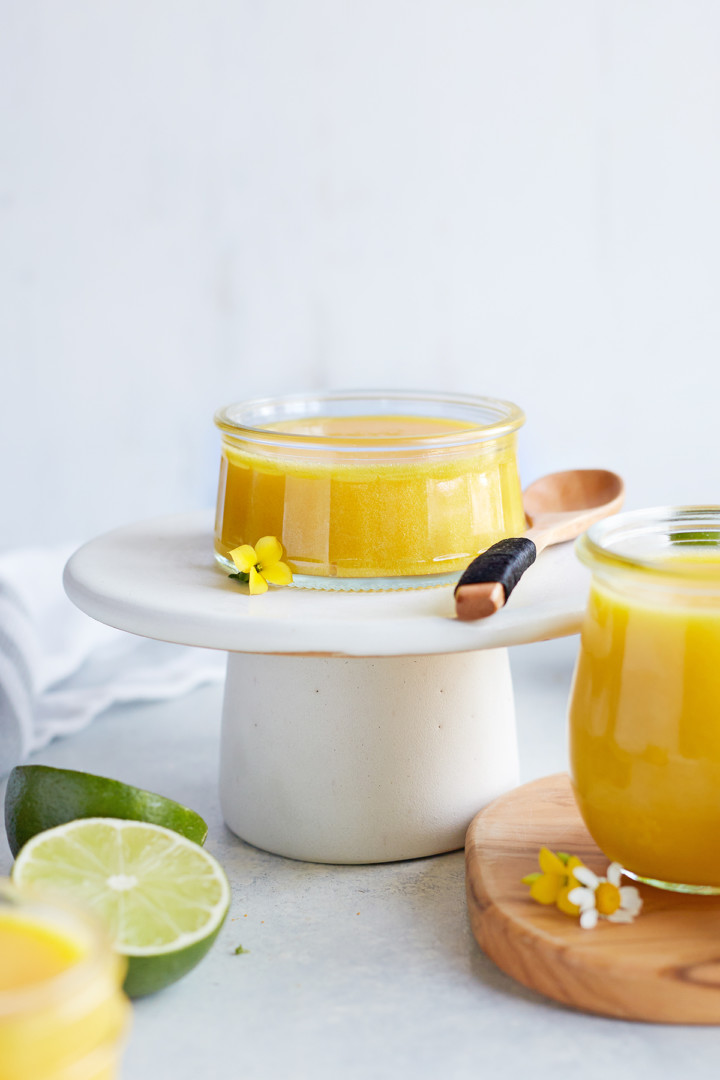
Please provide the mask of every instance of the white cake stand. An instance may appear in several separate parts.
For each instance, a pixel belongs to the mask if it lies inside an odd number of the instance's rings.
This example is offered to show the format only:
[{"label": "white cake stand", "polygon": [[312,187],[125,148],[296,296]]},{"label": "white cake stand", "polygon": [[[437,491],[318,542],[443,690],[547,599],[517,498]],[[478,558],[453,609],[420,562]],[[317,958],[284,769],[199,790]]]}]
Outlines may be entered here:
[{"label": "white cake stand", "polygon": [[518,767],[513,698],[507,646],[571,634],[579,631],[589,579],[568,544],[546,550],[518,585],[506,608],[485,622],[465,623],[455,619],[452,587],[380,593],[348,593],[286,588],[251,597],[213,562],[211,514],[200,512],[149,521],[113,531],[83,546],[71,559],[65,571],[65,589],[78,607],[101,622],[145,637],[228,651],[221,745],[220,794],[225,823],[241,838],[265,850],[303,860],[344,863],[379,862],[423,856],[461,848],[468,823],[482,806],[517,783]]}]

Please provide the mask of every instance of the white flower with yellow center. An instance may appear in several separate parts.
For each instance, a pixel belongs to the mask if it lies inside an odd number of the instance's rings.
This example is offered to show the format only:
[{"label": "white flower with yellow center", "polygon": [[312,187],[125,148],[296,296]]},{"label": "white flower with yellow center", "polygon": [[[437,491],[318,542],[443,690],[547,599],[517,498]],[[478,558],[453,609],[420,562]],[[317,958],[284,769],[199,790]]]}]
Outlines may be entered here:
[{"label": "white flower with yellow center", "polygon": [[637,888],[633,886],[621,886],[622,868],[616,861],[609,865],[606,877],[599,877],[585,866],[580,866],[574,869],[574,876],[582,884],[568,893],[568,900],[580,908],[580,925],[585,929],[595,928],[600,917],[615,923],[631,923],[639,913],[643,903]]}]

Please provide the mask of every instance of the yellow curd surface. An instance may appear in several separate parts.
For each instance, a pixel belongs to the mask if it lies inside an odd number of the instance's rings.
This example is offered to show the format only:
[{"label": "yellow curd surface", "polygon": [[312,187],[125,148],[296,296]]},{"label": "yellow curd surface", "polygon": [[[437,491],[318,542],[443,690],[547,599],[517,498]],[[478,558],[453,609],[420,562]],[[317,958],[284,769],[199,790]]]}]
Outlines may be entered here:
[{"label": "yellow curd surface", "polygon": [[[522,534],[526,527],[515,453],[515,435],[448,448],[427,448],[410,441],[456,434],[474,429],[471,423],[438,418],[400,415],[394,416],[322,417],[268,425],[267,430],[313,436],[331,441],[322,450],[260,447],[223,438],[216,527],[216,549],[222,556],[243,543],[253,544],[264,534],[281,538],[291,569],[301,574],[346,577],[373,577],[446,573],[462,570],[470,558],[504,536]],[[399,439],[409,442],[380,452],[368,452],[368,439],[383,445]],[[349,451],[330,444],[338,438]]]},{"label": "yellow curd surface", "polygon": [[0,991],[14,990],[42,982],[59,974],[74,965],[85,955],[87,950],[76,940],[58,934],[57,930],[21,915],[0,913]]},{"label": "yellow curd surface", "polygon": [[127,1022],[129,1006],[120,990],[125,968],[120,959],[109,953],[104,963],[93,965],[86,977],[82,977],[81,966],[88,958],[89,945],[55,926],[21,912],[0,911],[0,1080],[112,1080],[117,1076],[119,1041]]},{"label": "yellow curd surface", "polygon": [[[635,596],[595,582],[591,590],[570,706],[570,742],[571,770],[578,804],[590,833],[606,855],[639,875],[675,884],[720,886],[720,689],[720,600],[666,588],[645,588]],[[684,567],[704,576],[715,571],[720,579],[720,558],[683,558]]]}]

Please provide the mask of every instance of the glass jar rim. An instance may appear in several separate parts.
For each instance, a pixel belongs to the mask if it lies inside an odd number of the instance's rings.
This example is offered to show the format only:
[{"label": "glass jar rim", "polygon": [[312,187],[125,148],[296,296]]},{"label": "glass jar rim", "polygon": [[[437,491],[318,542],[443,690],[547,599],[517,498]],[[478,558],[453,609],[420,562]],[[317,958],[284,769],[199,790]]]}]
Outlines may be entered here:
[{"label": "glass jar rim", "polygon": [[[661,506],[619,513],[596,522],[574,542],[576,553],[581,562],[594,572],[633,574],[649,584],[666,585],[704,591],[720,591],[720,505]],[[695,551],[706,545],[715,549],[718,559],[709,561],[666,557],[673,545],[691,544]],[[643,545],[652,537],[668,541],[653,552],[643,551]],[[639,550],[618,550],[612,547],[624,543]]]},{"label": "glass jar rim", "polygon": [[[525,414],[518,406],[508,400],[464,394],[448,394],[432,391],[384,390],[369,389],[317,391],[251,399],[234,403],[216,411],[214,421],[218,428],[230,437],[284,448],[377,451],[419,449],[433,450],[460,447],[494,439],[514,433],[525,422]],[[406,405],[403,415],[408,415],[407,405],[421,410],[411,415],[457,419],[472,423],[472,427],[436,435],[318,435],[276,430],[265,425],[284,419],[304,419],[327,416],[327,406],[347,403],[354,410],[342,415],[400,415],[377,409],[379,403]],[[285,417],[274,416],[278,410],[287,412]]]},{"label": "glass jar rim", "polygon": [[88,945],[88,953],[65,970],[47,979],[18,988],[0,991],[0,1023],[4,1020],[36,1010],[60,1000],[64,1000],[88,986],[107,968],[108,961],[120,964],[122,960],[115,953],[104,929],[91,912],[80,910],[57,897],[36,894],[34,890],[20,890],[8,879],[0,878],[0,906],[5,902],[15,907],[19,915],[24,915],[39,925],[55,929],[60,933],[66,930],[69,939],[83,939]]}]

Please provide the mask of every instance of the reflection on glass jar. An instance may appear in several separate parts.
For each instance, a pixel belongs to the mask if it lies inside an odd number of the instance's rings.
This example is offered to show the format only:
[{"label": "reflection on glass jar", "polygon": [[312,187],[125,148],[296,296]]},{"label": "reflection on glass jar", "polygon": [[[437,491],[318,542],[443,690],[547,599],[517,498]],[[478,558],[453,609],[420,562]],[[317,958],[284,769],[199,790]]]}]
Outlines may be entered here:
[{"label": "reflection on glass jar", "polygon": [[578,556],[593,572],[570,704],[570,761],[576,798],[587,827],[601,850],[637,877],[668,887],[685,887],[689,891],[720,891],[720,679],[720,507],[655,509],[618,515],[592,527],[577,543]]},{"label": "reflection on glass jar", "polygon": [[113,1080],[118,1074],[120,1053],[131,1009],[121,989],[126,967],[125,961],[113,952],[109,941],[93,920],[53,901],[30,899],[0,879],[0,1080]]},{"label": "reflection on glass jar", "polygon": [[229,550],[271,534],[281,540],[298,585],[321,588],[392,588],[428,583],[419,579],[434,575],[436,583],[456,577],[475,555],[503,537],[522,534],[526,527],[516,460],[516,433],[525,417],[513,404],[486,398],[400,392],[366,391],[300,395],[241,403],[218,411],[215,420],[222,433],[222,454],[216,524],[215,554],[225,566]]}]

